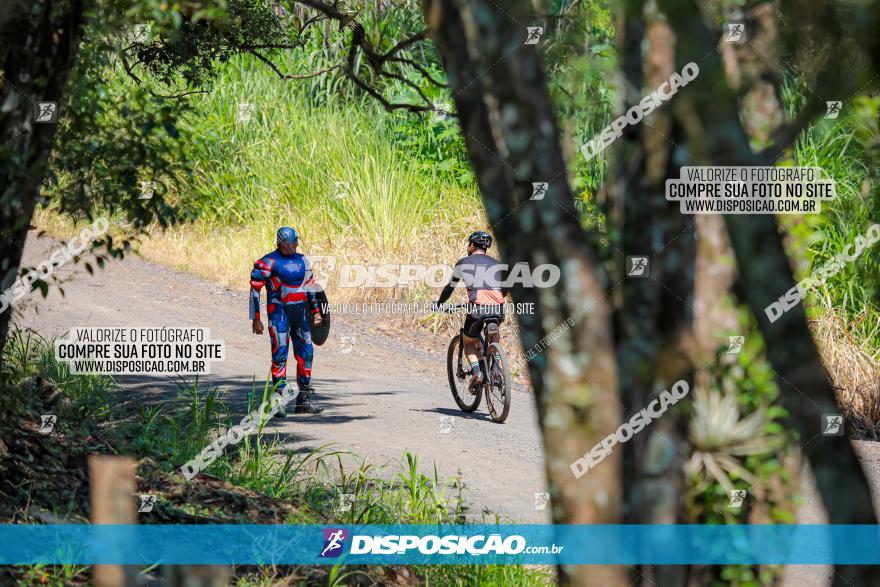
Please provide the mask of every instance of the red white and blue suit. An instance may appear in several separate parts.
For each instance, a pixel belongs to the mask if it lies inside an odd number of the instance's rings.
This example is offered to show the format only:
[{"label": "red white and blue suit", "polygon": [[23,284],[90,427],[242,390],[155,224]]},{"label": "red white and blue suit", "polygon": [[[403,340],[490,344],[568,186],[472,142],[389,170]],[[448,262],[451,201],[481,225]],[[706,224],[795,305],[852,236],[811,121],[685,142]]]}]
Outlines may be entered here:
[{"label": "red white and blue suit", "polygon": [[279,384],[276,389],[280,391],[286,384],[286,375],[289,346],[291,339],[296,363],[296,377],[299,390],[310,384],[313,350],[310,325],[311,314],[320,311],[313,289],[314,283],[309,263],[304,255],[297,253],[287,256],[276,250],[255,261],[250,281],[250,320],[260,319],[260,291],[265,286],[267,293],[267,308],[272,356],[271,368],[273,384]]}]

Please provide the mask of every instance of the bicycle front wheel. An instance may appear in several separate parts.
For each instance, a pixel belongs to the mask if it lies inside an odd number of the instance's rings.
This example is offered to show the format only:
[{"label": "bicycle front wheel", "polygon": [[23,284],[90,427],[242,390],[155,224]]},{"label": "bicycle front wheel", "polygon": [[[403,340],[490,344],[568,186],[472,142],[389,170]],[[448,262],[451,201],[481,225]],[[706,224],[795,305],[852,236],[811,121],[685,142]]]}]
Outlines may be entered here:
[{"label": "bicycle front wheel", "polygon": [[486,391],[487,408],[494,422],[503,423],[508,417],[511,404],[511,389],[509,369],[505,352],[499,343],[491,343],[489,347],[487,362],[489,372],[485,387]]},{"label": "bicycle front wheel", "polygon": [[463,351],[460,347],[461,343],[461,336],[455,336],[451,341],[448,349],[447,362],[448,379],[454,400],[460,409],[465,412],[474,412],[481,401],[481,391],[478,387],[473,393],[470,389],[470,367]]}]

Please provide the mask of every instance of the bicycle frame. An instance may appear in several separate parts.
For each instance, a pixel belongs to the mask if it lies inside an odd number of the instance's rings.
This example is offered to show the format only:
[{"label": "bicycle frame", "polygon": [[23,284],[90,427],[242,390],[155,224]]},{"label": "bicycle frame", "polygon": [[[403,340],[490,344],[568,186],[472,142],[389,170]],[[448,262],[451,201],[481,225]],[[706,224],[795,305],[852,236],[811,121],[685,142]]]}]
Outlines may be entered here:
[{"label": "bicycle frame", "polygon": [[[477,337],[480,343],[480,349],[481,351],[479,359],[483,373],[488,373],[488,364],[487,360],[488,354],[488,345],[482,333],[480,333]],[[463,327],[459,332],[458,336],[459,338],[457,363],[459,371],[458,375],[462,377],[464,376],[462,369],[462,356],[464,352],[464,339],[465,335]]]},{"label": "bicycle frame", "polygon": [[[482,372],[488,375],[489,371],[488,365],[489,343],[487,338],[485,338],[482,331],[477,338],[479,340],[481,353],[479,359]],[[464,340],[465,336],[464,329],[460,328],[458,335],[459,341],[458,347],[457,368],[458,370],[457,375],[464,378],[464,373],[462,367],[462,355],[464,352],[465,341]],[[469,307],[468,305],[456,304],[449,308],[449,310],[456,310]]]}]

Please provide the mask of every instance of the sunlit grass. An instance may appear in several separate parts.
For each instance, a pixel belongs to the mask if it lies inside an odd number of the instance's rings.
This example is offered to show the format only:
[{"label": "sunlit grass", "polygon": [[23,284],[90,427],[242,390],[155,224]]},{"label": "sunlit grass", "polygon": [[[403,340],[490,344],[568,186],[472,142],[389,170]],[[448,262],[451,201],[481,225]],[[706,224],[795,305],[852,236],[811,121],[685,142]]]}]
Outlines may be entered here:
[{"label": "sunlit grass", "polygon": [[[380,112],[371,104],[341,102],[312,107],[305,86],[279,80],[251,61],[239,58],[228,64],[207,94],[193,96],[184,125],[191,140],[188,151],[196,172],[188,193],[179,194],[180,201],[200,212],[199,220],[165,230],[152,226],[138,248],[144,258],[235,287],[246,285],[253,261],[274,248],[274,234],[279,226],[292,225],[301,235],[301,252],[310,255],[333,255],[338,263],[382,264],[387,263],[452,264],[463,254],[467,233],[488,227],[476,185],[466,179],[460,181],[425,165],[421,155],[412,152],[401,133],[414,133],[435,151],[438,139],[430,140],[434,132],[448,132],[454,121],[435,128],[430,120]],[[402,297],[400,290],[354,289],[339,291],[328,289],[335,301],[370,301]],[[67,222],[42,208],[35,219],[39,227],[62,232]],[[254,105],[248,121],[237,120],[241,103]]]}]

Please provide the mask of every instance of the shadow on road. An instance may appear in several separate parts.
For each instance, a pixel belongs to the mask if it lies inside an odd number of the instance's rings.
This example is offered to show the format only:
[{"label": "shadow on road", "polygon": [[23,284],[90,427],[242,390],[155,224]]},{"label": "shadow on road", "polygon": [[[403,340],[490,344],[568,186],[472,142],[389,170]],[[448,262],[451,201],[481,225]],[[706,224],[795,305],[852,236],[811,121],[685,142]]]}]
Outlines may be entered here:
[{"label": "shadow on road", "polygon": [[409,411],[413,411],[427,413],[437,413],[442,415],[446,415],[464,419],[478,420],[483,421],[492,422],[490,416],[486,413],[477,412],[469,413],[453,408],[436,407],[429,409],[412,409]]},{"label": "shadow on road", "polygon": [[[248,396],[252,394],[250,411],[256,410],[263,397],[266,384],[245,378],[214,378],[197,380],[192,378],[161,376],[121,376],[116,379],[121,390],[119,400],[124,407],[137,409],[142,408],[162,407],[164,413],[173,417],[181,416],[191,410],[195,391],[202,406],[209,393],[217,391],[216,401],[222,412],[234,422],[248,413]],[[346,401],[359,394],[333,392],[333,384],[344,385],[352,382],[345,379],[322,379],[314,402],[325,411],[319,414],[294,414],[294,401],[287,404],[287,417],[275,417],[267,426],[267,430],[298,423],[321,424],[341,424],[373,418],[369,415],[351,416],[343,414],[346,408],[365,404]],[[287,442],[313,439],[288,430],[276,434]],[[389,395],[394,392],[369,392],[369,395]]]}]

